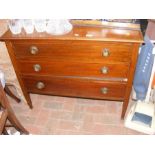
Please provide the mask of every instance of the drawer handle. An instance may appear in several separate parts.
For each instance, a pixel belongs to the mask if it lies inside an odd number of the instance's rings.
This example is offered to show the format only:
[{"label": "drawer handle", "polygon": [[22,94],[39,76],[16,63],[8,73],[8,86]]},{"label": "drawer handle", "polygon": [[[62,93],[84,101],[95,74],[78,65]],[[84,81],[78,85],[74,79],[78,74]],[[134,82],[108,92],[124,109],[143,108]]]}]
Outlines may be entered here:
[{"label": "drawer handle", "polygon": [[35,72],[39,72],[41,70],[41,66],[38,64],[37,64],[33,65],[33,67]]},{"label": "drawer handle", "polygon": [[108,57],[110,54],[110,53],[109,49],[105,48],[104,48],[102,52],[102,54],[104,57]]},{"label": "drawer handle", "polygon": [[108,67],[104,66],[106,67],[101,68],[101,72],[104,74],[107,74],[109,71]]},{"label": "drawer handle", "polygon": [[44,88],[45,88],[45,84],[42,82],[38,82],[36,86],[38,90],[39,88],[40,90]]},{"label": "drawer handle", "polygon": [[38,48],[35,46],[31,46],[30,48],[30,52],[32,55],[36,55],[38,52]]},{"label": "drawer handle", "polygon": [[108,88],[104,87],[105,88],[101,88],[101,93],[103,94],[107,94],[108,92]]}]

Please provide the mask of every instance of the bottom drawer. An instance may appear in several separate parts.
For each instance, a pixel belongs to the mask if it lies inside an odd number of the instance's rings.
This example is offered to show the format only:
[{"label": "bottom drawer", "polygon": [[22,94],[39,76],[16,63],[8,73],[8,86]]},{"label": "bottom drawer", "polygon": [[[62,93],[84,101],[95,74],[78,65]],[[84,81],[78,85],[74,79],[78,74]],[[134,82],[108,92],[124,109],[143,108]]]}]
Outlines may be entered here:
[{"label": "bottom drawer", "polygon": [[126,83],[124,82],[113,82],[107,81],[78,78],[58,77],[51,77],[31,76],[25,76],[23,77],[22,78],[24,83],[26,87],[28,92],[32,93],[47,94],[63,96],[83,97],[84,98],[104,99],[115,100],[123,100],[124,98],[126,87]]}]

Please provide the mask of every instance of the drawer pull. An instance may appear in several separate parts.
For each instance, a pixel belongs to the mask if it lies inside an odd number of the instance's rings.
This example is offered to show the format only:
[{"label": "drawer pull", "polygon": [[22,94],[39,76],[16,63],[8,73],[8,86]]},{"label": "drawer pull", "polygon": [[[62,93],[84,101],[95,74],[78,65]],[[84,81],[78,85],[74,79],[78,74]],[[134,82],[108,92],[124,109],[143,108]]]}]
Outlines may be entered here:
[{"label": "drawer pull", "polygon": [[103,67],[102,69],[101,67],[101,71],[103,74],[107,74],[109,70],[108,67]]},{"label": "drawer pull", "polygon": [[35,46],[31,46],[30,48],[30,52],[32,55],[36,55],[38,52],[38,48]]},{"label": "drawer pull", "polygon": [[40,90],[44,88],[45,88],[45,84],[42,82],[38,82],[36,86],[38,90],[39,88]]},{"label": "drawer pull", "polygon": [[101,93],[103,94],[107,94],[108,92],[108,88],[104,87],[105,88],[101,88]]},{"label": "drawer pull", "polygon": [[110,53],[109,49],[105,48],[104,50],[103,48],[102,54],[104,57],[108,57],[110,54]]},{"label": "drawer pull", "polygon": [[39,72],[41,70],[41,66],[38,64],[37,64],[33,65],[33,67],[35,72]]}]

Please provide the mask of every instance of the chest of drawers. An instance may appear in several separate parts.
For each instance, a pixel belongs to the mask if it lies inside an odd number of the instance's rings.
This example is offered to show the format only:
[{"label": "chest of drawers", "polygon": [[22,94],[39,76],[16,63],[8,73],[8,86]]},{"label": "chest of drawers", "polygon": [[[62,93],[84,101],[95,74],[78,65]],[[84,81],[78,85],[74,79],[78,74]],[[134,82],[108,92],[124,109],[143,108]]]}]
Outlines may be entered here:
[{"label": "chest of drawers", "polygon": [[141,31],[135,30],[129,30],[99,27],[79,26],[74,26],[72,31],[66,35],[58,36],[54,36],[44,33],[35,33],[27,35],[24,31],[19,35],[12,35],[8,30],[0,39],[1,41],[5,41],[11,59],[24,95],[28,104],[32,109],[32,104],[29,93],[33,93],[55,95],[77,97],[97,99],[116,100],[123,101],[122,118],[124,117],[128,105],[137,58],[139,45],[142,41]]}]

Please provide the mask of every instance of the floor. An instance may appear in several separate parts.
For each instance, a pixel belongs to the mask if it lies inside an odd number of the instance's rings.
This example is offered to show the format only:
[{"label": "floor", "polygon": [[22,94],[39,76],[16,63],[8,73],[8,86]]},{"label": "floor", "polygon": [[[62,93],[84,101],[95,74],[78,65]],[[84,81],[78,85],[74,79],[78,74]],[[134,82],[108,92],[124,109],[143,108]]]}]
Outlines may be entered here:
[{"label": "floor", "polygon": [[122,102],[110,101],[96,100],[86,99],[74,98],[64,97],[50,96],[44,95],[30,94],[33,104],[34,108],[31,110],[24,102],[16,103],[12,98],[8,97],[14,110],[17,117],[23,125],[31,134],[40,135],[102,135],[106,134],[111,135],[138,135],[142,133],[125,128],[123,124],[123,120],[120,119],[122,107]]}]

